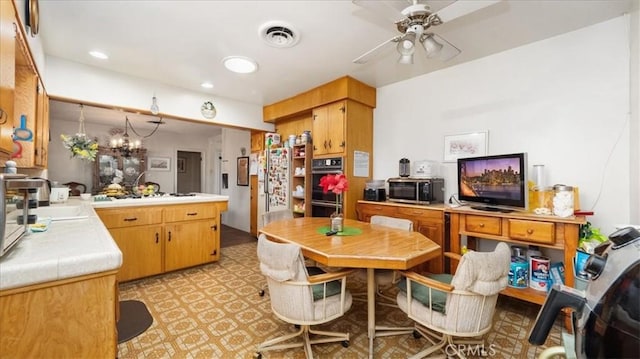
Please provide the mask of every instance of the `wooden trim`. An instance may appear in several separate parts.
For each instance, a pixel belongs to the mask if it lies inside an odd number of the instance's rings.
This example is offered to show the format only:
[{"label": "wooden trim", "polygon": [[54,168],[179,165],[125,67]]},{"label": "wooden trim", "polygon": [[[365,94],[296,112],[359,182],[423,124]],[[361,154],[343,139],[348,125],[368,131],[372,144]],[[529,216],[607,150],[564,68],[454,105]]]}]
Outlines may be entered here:
[{"label": "wooden trim", "polygon": [[115,275],[119,269],[114,269],[114,270],[91,274],[84,275],[80,276],[53,281],[42,283],[35,284],[23,287],[15,288],[8,289],[0,291],[0,297],[17,294],[19,293],[36,290],[49,287],[63,285],[71,283],[94,279],[95,278],[111,275]]}]

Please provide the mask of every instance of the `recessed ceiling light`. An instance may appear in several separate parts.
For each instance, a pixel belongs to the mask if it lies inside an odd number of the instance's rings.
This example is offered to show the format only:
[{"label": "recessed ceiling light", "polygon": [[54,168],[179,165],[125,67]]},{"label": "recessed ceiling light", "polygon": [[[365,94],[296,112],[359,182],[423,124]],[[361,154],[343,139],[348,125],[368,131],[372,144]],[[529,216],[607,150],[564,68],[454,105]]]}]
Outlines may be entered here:
[{"label": "recessed ceiling light", "polygon": [[256,71],[258,67],[257,63],[253,60],[247,57],[239,56],[229,56],[222,60],[225,67],[229,70],[233,72],[240,73],[252,73]]},{"label": "recessed ceiling light", "polygon": [[212,83],[208,82],[203,82],[201,85],[201,87],[209,89],[213,88],[215,86]]},{"label": "recessed ceiling light", "polygon": [[104,53],[103,52],[94,50],[95,51],[90,51],[89,54],[94,57],[100,59],[106,59],[110,58]]}]

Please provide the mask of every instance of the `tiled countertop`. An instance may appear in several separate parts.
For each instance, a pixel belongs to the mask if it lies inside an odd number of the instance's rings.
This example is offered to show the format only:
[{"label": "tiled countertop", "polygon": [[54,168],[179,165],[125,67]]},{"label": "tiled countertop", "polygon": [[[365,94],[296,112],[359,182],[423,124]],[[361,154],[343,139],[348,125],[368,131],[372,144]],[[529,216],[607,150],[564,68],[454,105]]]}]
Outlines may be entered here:
[{"label": "tiled countertop", "polygon": [[117,269],[122,265],[122,254],[106,228],[92,208],[120,207],[164,204],[227,201],[227,196],[199,194],[191,197],[167,197],[143,199],[129,199],[104,202],[85,201],[73,198],[62,204],[52,204],[50,208],[79,205],[87,209],[88,218],[60,221],[52,221],[46,232],[29,233],[8,253],[0,259],[0,290],[15,288],[46,282]]}]

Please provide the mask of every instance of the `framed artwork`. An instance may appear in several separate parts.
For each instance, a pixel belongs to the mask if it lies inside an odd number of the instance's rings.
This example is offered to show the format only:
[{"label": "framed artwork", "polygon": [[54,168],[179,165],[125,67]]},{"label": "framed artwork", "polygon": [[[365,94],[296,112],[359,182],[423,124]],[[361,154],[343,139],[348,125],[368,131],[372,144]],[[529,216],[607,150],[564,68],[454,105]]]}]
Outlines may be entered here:
[{"label": "framed artwork", "polygon": [[237,157],[237,186],[249,186],[249,156]]},{"label": "framed artwork", "polygon": [[166,157],[149,157],[147,163],[148,161],[148,170],[151,171],[170,171],[170,158]]},{"label": "framed artwork", "polygon": [[486,155],[488,148],[488,131],[483,131],[479,132],[450,135],[444,135],[444,162],[456,162],[458,158],[480,156]]},{"label": "framed artwork", "polygon": [[179,158],[181,157],[177,158],[177,163],[176,168],[177,166],[177,172],[181,173],[185,173],[186,171],[186,159],[184,158]]}]

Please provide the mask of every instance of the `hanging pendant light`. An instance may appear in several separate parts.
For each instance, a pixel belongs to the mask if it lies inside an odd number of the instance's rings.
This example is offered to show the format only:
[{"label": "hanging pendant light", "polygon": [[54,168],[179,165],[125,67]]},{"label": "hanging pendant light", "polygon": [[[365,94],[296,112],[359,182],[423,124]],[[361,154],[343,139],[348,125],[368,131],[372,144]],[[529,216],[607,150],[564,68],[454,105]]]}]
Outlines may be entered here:
[{"label": "hanging pendant light", "polygon": [[157,115],[159,112],[159,107],[157,103],[157,99],[154,93],[154,95],[152,98],[152,103],[150,107],[150,110],[153,115]]},{"label": "hanging pendant light", "polygon": [[128,118],[129,117],[125,117],[125,127],[124,134],[120,137],[116,136],[111,139],[110,146],[113,152],[119,154],[124,157],[131,157],[132,154],[137,154],[142,148],[142,142],[138,139],[134,140],[130,139],[128,132],[129,128],[133,129]]}]

